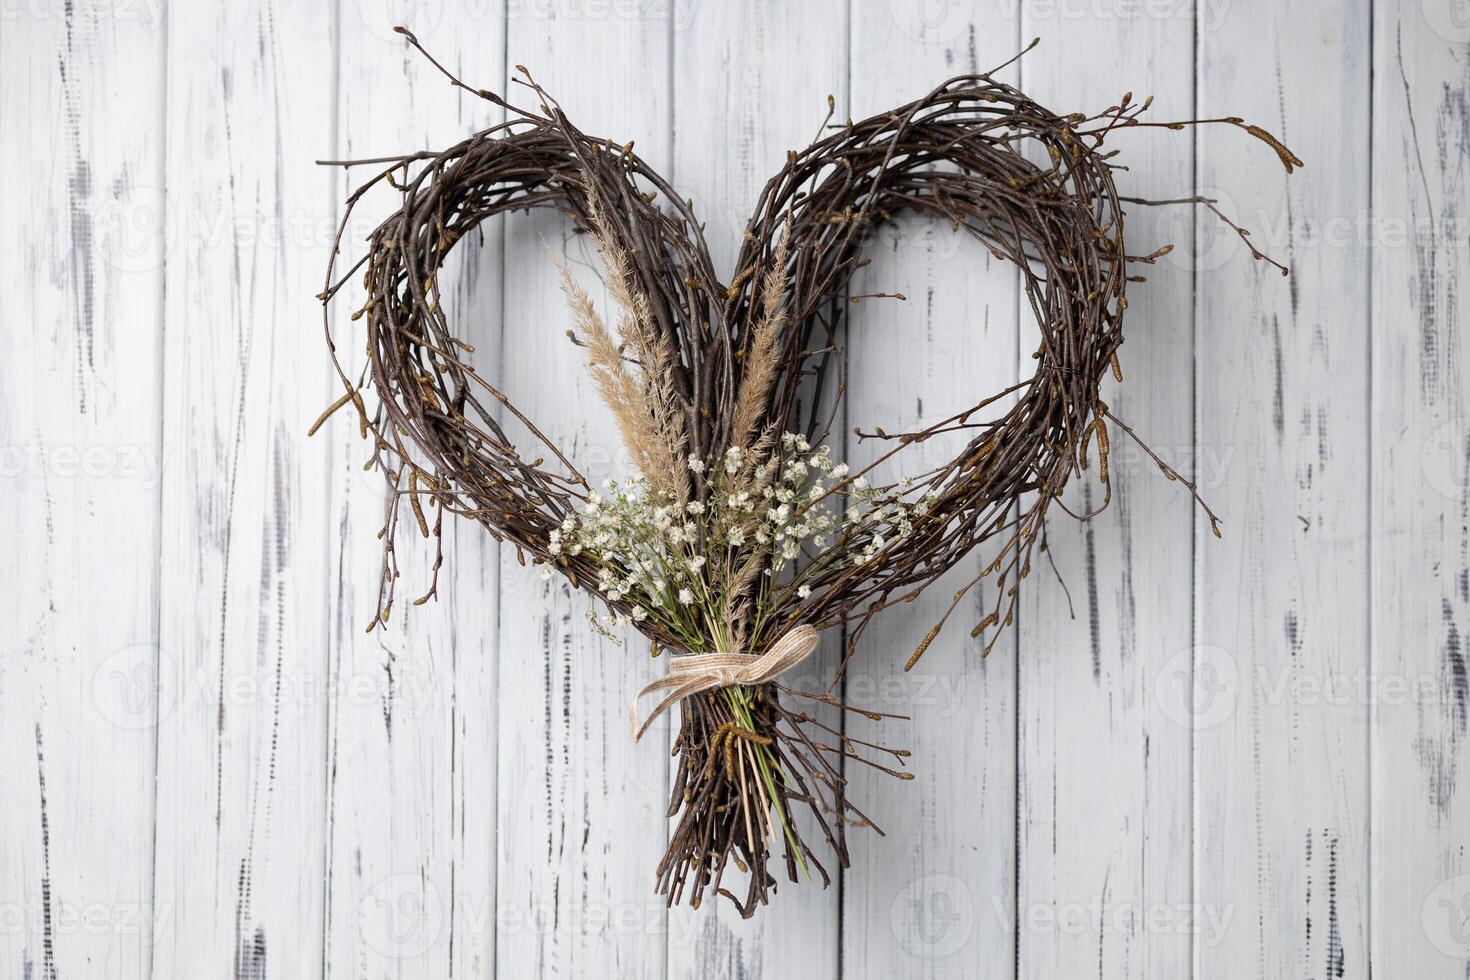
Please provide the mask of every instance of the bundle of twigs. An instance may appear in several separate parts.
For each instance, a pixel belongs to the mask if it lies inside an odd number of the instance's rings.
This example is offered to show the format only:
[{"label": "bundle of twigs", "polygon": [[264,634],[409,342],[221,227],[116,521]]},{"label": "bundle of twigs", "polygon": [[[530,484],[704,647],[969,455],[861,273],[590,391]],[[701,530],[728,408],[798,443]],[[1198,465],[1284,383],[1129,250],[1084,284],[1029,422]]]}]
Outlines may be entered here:
[{"label": "bundle of twigs", "polygon": [[[508,119],[445,150],[338,164],[382,165],[350,198],[321,298],[326,306],[360,271],[367,298],[352,318],[363,321],[368,357],[355,378],[338,358],[328,314],[326,334],[346,393],[326,414],[352,403],[389,488],[378,608],[369,629],[389,617],[398,579],[395,545],[405,502],[419,533],[438,544],[445,512],[472,518],[498,538],[601,598],[616,615],[641,611],[589,553],[559,547],[559,536],[594,494],[572,460],[473,367],[442,308],[438,275],[452,247],[488,217],[513,209],[556,207],[593,235],[623,316],[616,335],[602,324],[590,299],[568,280],[579,342],[648,484],[677,508],[713,506],[711,474],[684,462],[733,458],[745,481],[758,461],[778,466],[796,432],[804,445],[824,442],[843,390],[840,327],[864,244],[875,229],[905,210],[954,225],[1017,266],[1042,337],[1033,376],[919,432],[858,432],[891,444],[868,469],[837,481],[821,495],[844,498],[864,475],[906,448],[942,433],[964,432],[969,439],[955,459],[876,492],[925,504],[906,511],[905,534],[888,534],[881,515],[855,518],[821,548],[807,544],[796,563],[806,583],[800,590],[738,580],[723,593],[729,623],[692,635],[652,616],[637,624],[658,649],[760,651],[798,624],[845,628],[849,658],[874,614],[915,595],[977,546],[990,548],[982,575],[965,585],[907,663],[911,668],[969,590],[986,576],[995,579],[995,606],[973,630],[987,652],[1011,617],[1049,510],[1092,457],[1109,501],[1109,428],[1134,438],[1098,396],[1109,370],[1121,381],[1118,352],[1132,271],[1169,251],[1128,255],[1124,241],[1125,204],[1157,203],[1119,196],[1108,138],[1131,128],[1215,123],[1237,126],[1269,144],[1289,172],[1301,162],[1268,133],[1234,118],[1153,124],[1130,94],[1098,114],[1055,114],[989,74],[960,76],[899,109],[831,127],[831,134],[791,156],[761,194],[732,278],[718,278],[691,206],[627,146],[583,134],[522,68],[521,75],[540,103],[534,112],[467,85],[439,66],[453,84],[505,109]],[[718,889],[750,914],[776,883],[767,866],[777,840],[791,880],[808,864],[828,876],[791,817],[808,811],[844,867],[846,822],[867,822],[844,794],[843,760],[868,750],[781,699],[798,693],[764,682],[735,700],[707,690],[685,699],[675,748],[680,760],[669,814],[681,816],[657,874],[670,903]],[[400,191],[401,206],[371,233],[364,257],[343,273],[336,260],[352,210],[369,189],[387,181]],[[762,565],[761,552],[721,542],[732,568]],[[743,901],[722,884],[732,861],[750,873]],[[1195,487],[1143,445],[1167,477]],[[714,548],[701,527],[692,546]]]}]

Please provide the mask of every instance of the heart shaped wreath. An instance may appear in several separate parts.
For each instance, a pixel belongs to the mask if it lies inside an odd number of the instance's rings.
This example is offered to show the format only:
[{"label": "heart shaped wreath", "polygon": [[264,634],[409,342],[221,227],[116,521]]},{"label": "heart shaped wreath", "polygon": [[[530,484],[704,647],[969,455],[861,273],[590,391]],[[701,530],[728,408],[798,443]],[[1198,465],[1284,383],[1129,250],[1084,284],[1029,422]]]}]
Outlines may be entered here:
[{"label": "heart shaped wreath", "polygon": [[[1119,197],[1105,140],[1121,129],[1218,123],[1239,127],[1270,145],[1289,172],[1302,163],[1271,135],[1236,118],[1153,124],[1129,94],[1099,114],[1056,115],[989,73],[952,78],[919,100],[858,122],[847,121],[787,161],[761,192],[730,281],[717,276],[692,207],[627,145],[582,134],[522,67],[517,70],[541,104],[534,113],[459,80],[399,29],[452,83],[506,110],[508,120],[443,151],[331,164],[384,166],[349,197],[321,298],[325,308],[362,269],[367,362],[355,380],[338,357],[327,313],[327,336],[345,393],[313,426],[352,403],[389,491],[378,607],[369,630],[390,616],[398,577],[395,545],[404,501],[421,536],[439,541],[444,513],[460,514],[600,599],[608,611],[596,627],[631,625],[672,656],[669,675],[642,692],[663,696],[635,733],[676,702],[681,708],[670,816],[679,818],[656,876],[669,904],[716,890],[750,916],[777,884],[767,865],[778,846],[791,881],[810,869],[831,880],[794,819],[806,810],[845,868],[847,823],[871,826],[844,793],[843,759],[858,760],[900,777],[904,752],[850,740],[796,705],[835,698],[790,690],[775,678],[811,651],[821,630],[843,629],[849,658],[874,614],[915,595],[979,545],[993,546],[982,574],[963,586],[905,666],[912,667],[968,592],[985,576],[995,579],[995,605],[973,631],[988,652],[1012,614],[1048,512],[1094,451],[1108,506],[1109,427],[1137,439],[1098,397],[1107,371],[1121,381],[1118,353],[1132,267],[1151,263],[1170,249],[1127,255],[1123,204],[1214,204],[1204,197],[1158,202]],[[871,467],[852,473],[823,446],[842,393],[839,325],[867,236],[904,210],[952,224],[1018,267],[1041,337],[1034,376],[918,432],[857,432],[890,444]],[[592,236],[622,317],[609,331],[588,295],[562,270],[579,346],[640,473],[597,492],[562,451],[471,365],[441,306],[437,276],[453,246],[493,214],[536,207],[557,207]],[[334,270],[352,208],[381,181],[401,192],[401,206],[370,233],[365,256],[343,275]],[[969,437],[954,459],[896,484],[871,485],[868,472],[905,448],[954,431]],[[749,875],[744,901],[723,885],[731,860]],[[1139,441],[1167,477],[1196,488]],[[1255,258],[1270,261],[1232,224]]]}]

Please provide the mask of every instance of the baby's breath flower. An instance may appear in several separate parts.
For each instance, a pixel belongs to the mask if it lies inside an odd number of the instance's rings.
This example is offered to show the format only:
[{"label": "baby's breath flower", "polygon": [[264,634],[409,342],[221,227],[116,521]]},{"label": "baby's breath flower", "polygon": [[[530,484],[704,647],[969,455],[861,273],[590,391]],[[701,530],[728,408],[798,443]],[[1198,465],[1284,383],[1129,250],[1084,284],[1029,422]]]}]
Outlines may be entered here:
[{"label": "baby's breath flower", "polygon": [[[628,604],[628,613],[590,618],[609,637],[611,627],[652,620],[681,638],[701,633],[703,614],[719,610],[728,599],[730,564],[724,559],[712,563],[699,545],[708,540],[710,548],[747,548],[761,575],[773,580],[788,573],[787,566],[802,559],[802,543],[809,540],[820,553],[811,562],[828,562],[841,557],[824,554],[831,540],[855,536],[855,552],[845,559],[859,565],[870,561],[890,542],[908,537],[938,496],[931,490],[916,502],[902,499],[912,481],[901,481],[892,495],[873,489],[865,477],[847,484],[845,509],[823,504],[835,481],[844,480],[850,472],[846,463],[834,463],[829,446],[812,447],[804,436],[787,432],[771,460],[752,460],[748,450],[732,447],[710,461],[691,454],[687,460],[690,472],[708,475],[709,498],[680,504],[671,491],[654,489],[644,477],[603,481],[603,492],[590,492],[580,511],[568,515],[548,535],[549,555],[587,555],[596,560],[598,590],[609,604]],[[803,600],[813,594],[804,569],[798,569],[794,593]],[[782,593],[773,588],[759,590],[758,604]],[[745,467],[758,461],[749,480]]]}]

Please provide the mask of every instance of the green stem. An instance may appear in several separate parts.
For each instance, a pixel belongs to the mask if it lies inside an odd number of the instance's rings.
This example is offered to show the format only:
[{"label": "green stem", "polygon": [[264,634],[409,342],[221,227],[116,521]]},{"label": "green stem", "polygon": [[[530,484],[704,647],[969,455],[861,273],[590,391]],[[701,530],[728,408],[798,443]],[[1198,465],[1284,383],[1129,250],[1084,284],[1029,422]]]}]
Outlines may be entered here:
[{"label": "green stem", "polygon": [[[771,807],[793,854],[807,879],[810,880],[810,873],[799,844],[787,820],[776,785],[776,776],[780,777],[782,784],[786,782],[785,774],[768,746],[751,743],[757,766],[770,799]],[[750,698],[743,687],[727,687],[723,690],[735,716],[742,726],[751,731],[755,731],[750,709]]]}]

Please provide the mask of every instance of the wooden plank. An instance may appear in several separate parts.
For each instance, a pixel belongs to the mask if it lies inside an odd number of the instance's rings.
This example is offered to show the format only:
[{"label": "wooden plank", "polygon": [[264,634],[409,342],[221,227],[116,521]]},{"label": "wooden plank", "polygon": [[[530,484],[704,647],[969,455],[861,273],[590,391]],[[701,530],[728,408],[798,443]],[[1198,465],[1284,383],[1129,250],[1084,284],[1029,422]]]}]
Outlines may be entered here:
[{"label": "wooden plank", "polygon": [[[1015,815],[1015,645],[1008,635],[984,661],[967,631],[993,605],[993,591],[978,588],[967,601],[974,617],[957,618],[907,674],[902,665],[950,603],[953,590],[976,575],[987,556],[974,554],[910,605],[888,611],[872,623],[846,677],[845,697],[857,706],[912,716],[912,722],[847,717],[847,731],[859,738],[909,748],[914,781],[905,783],[849,762],[850,793],[888,836],[849,832],[855,859],[843,882],[843,974],[852,977],[1014,977]],[[903,292],[909,301],[863,302],[851,312],[848,413],[850,426],[912,432],[1012,385],[1017,375],[1018,282],[1015,269],[951,228],[910,220],[880,231],[869,249],[874,261],[854,285],[858,293]],[[867,0],[854,5],[852,32],[852,113],[861,117],[917,99],[949,76],[991,69],[1019,51],[1016,9],[1003,3],[903,6]],[[960,449],[964,440],[935,438],[898,456],[890,476],[923,472]],[[869,461],[886,446],[849,439],[848,454],[856,465]],[[1014,66],[1000,76],[1016,81]]]},{"label": "wooden plank", "polygon": [[[498,550],[480,528],[445,522],[445,560],[437,601],[415,608],[409,601],[428,590],[433,546],[409,531],[400,538],[400,597],[387,628],[364,633],[374,609],[384,497],[379,477],[361,471],[368,452],[347,415],[333,425],[332,550],[336,586],[329,629],[332,685],[343,694],[331,703],[327,780],[329,797],[326,967],[329,975],[423,977],[483,975],[493,970],[495,933],[496,639],[498,631]],[[344,5],[340,31],[338,156],[348,158],[447,146],[501,118],[490,104],[458,92],[394,32],[385,7]],[[442,274],[447,314],[483,352],[482,371],[495,378],[501,296],[498,234],[463,241]],[[467,3],[424,8],[409,23],[429,50],[452,70],[474,83],[492,85],[503,75],[503,23],[496,8]],[[363,204],[349,263],[367,232],[399,202],[386,190]],[[355,353],[348,300],[337,310],[342,348]],[[333,198],[340,201],[366,171],[337,176]]]},{"label": "wooden plank", "polygon": [[1295,268],[1290,280],[1251,258],[1229,229],[1200,213],[1197,226],[1197,422],[1200,447],[1233,460],[1211,500],[1224,521],[1224,540],[1215,542],[1199,517],[1196,640],[1191,693],[1196,736],[1196,902],[1231,921],[1218,942],[1196,941],[1196,972],[1201,978],[1281,975],[1364,977],[1368,971],[1368,705],[1343,689],[1368,673],[1368,492],[1364,480],[1368,396],[1367,244],[1352,232],[1368,194],[1369,11],[1367,2],[1346,3],[1331,19],[1296,5],[1249,0],[1231,5],[1215,29],[1199,31],[1198,112],[1202,117],[1241,115],[1275,131],[1306,161],[1306,172],[1288,180],[1269,149],[1231,126],[1208,127],[1197,134],[1199,186],[1255,231],[1252,239]]},{"label": "wooden plank", "polygon": [[140,978],[149,975],[153,931],[153,790],[158,640],[157,634],[162,286],[163,34],[157,9],[134,7],[127,17],[105,5],[36,4],[17,7],[0,16],[0,157],[10,177],[0,188],[0,256],[12,278],[3,321],[8,350],[0,383],[0,508],[7,558],[0,570],[7,632],[0,654],[0,869],[0,972],[11,976]]},{"label": "wooden plank", "polygon": [[302,5],[267,3],[260,6],[193,4],[170,11],[167,103],[169,242],[165,315],[164,444],[181,447],[164,466],[160,631],[167,683],[158,736],[157,905],[173,911],[173,927],[160,936],[154,971],[163,976],[306,974],[321,971],[324,798],[322,781],[326,711],[326,529],[327,443],[303,439],[312,418],[332,399],[320,336],[309,328],[333,215],[332,175],[313,166],[312,158],[331,148],[321,134],[331,115],[332,36],[327,13]]},{"label": "wooden plank", "polygon": [[[666,916],[662,900],[653,894],[654,869],[664,849],[667,757],[661,732],[635,745],[628,732],[627,705],[633,694],[655,675],[646,645],[631,634],[621,647],[599,637],[584,618],[591,603],[560,577],[542,581],[538,570],[519,565],[508,548],[502,566],[500,769],[497,971],[501,976],[657,976],[664,973]],[[557,213],[511,216],[505,226],[504,389],[514,403],[560,445],[594,485],[631,471],[617,431],[585,370],[584,354],[563,336],[571,322],[552,255],[572,269],[611,318],[595,250]],[[669,164],[669,15],[664,5],[512,5],[507,46],[509,64],[526,65],[584,132],[636,143],[637,151],[659,169]],[[506,84],[512,97],[528,103],[527,89]],[[543,455],[527,440],[527,455]]]},{"label": "wooden plank", "polygon": [[1465,768],[1467,724],[1466,633],[1470,610],[1467,576],[1470,429],[1470,365],[1463,346],[1468,314],[1462,298],[1467,279],[1465,217],[1470,210],[1466,61],[1470,54],[1470,27],[1463,4],[1404,1],[1375,6],[1372,177],[1372,545],[1372,675],[1378,682],[1373,703],[1371,868],[1373,973],[1378,976],[1410,976],[1427,980],[1464,976],[1470,961],[1470,785]]},{"label": "wooden plank", "polygon": [[[846,0],[819,0],[798,5],[706,4],[691,8],[691,17],[675,23],[674,156],[672,179],[706,225],[705,234],[716,270],[725,277],[733,267],[760,188],[782,167],[788,151],[806,146],[818,133],[829,95],[836,98],[839,118],[846,112],[847,60],[842,41],[847,9]],[[839,888],[835,885],[824,890],[818,877],[791,884],[778,869],[781,884],[770,905],[747,921],[724,899],[696,910],[678,907],[670,915],[669,974],[676,977],[704,977],[712,969],[734,976],[827,978],[838,976]],[[841,655],[835,635],[785,681],[806,690],[825,691]],[[815,822],[798,815],[806,839],[823,844]],[[823,860],[824,866],[835,876],[835,862]],[[842,450],[840,426],[833,449]],[[823,714],[826,724],[838,720]]]},{"label": "wooden plank", "polygon": [[[1063,583],[1044,564],[1024,583],[1020,622],[1019,918],[1020,968],[1022,976],[1181,977],[1189,975],[1191,943],[1191,729],[1173,720],[1156,686],[1179,656],[1189,663],[1193,501],[1118,431],[1110,460],[1115,496],[1110,510],[1084,524],[1052,510],[1047,543]],[[1024,91],[1055,112],[1099,112],[1132,90],[1137,100],[1156,93],[1153,118],[1190,119],[1193,99],[1193,10],[1180,3],[1170,16],[1152,16],[1140,6],[1135,16],[1083,19],[1061,16],[1056,5],[1028,6],[1022,36],[1044,41],[1019,64]],[[1101,397],[1176,466],[1189,473],[1193,440],[1192,278],[1189,261],[1172,261],[1146,271],[1149,283],[1130,286],[1122,385],[1106,383]],[[1187,196],[1193,184],[1193,137],[1178,132],[1149,130],[1117,134],[1107,147],[1118,152],[1120,194],[1163,199]],[[1171,241],[1180,257],[1193,254],[1191,210],[1130,207],[1127,217],[1129,252],[1144,255]],[[1095,467],[1069,486],[1065,502],[1076,513],[1091,511],[1104,500]],[[1022,351],[1034,350],[1040,333],[1026,321]]]}]

